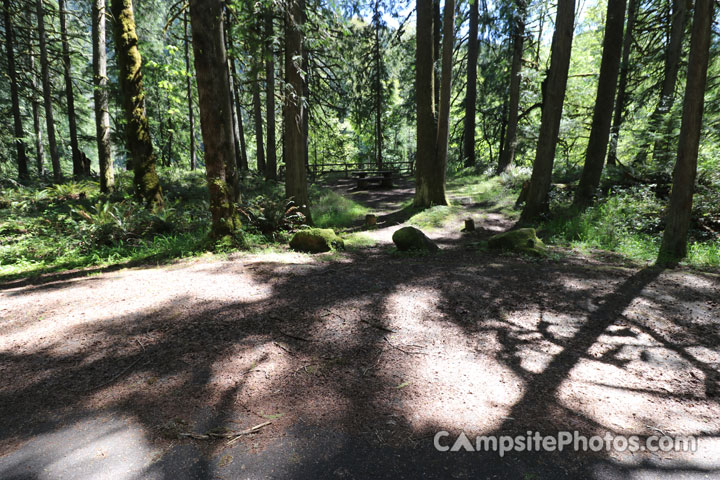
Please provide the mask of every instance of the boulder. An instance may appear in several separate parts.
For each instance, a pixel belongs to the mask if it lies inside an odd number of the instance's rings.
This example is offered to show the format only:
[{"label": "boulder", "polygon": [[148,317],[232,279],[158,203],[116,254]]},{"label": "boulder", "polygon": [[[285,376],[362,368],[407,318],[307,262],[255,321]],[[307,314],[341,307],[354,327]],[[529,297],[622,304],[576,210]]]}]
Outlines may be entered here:
[{"label": "boulder", "polygon": [[520,228],[522,229],[513,230],[495,235],[488,240],[488,248],[493,249],[510,250],[537,256],[545,256],[545,244],[537,237],[535,229],[531,228]]},{"label": "boulder", "polygon": [[420,230],[414,227],[407,226],[409,227],[404,227],[394,232],[392,238],[393,241],[399,250],[403,251],[414,250],[418,250],[432,252],[439,250],[439,247]]},{"label": "boulder", "polygon": [[317,253],[326,252],[337,248],[344,249],[344,241],[331,229],[312,228],[298,231],[292,238],[289,245],[293,250],[310,253]]}]

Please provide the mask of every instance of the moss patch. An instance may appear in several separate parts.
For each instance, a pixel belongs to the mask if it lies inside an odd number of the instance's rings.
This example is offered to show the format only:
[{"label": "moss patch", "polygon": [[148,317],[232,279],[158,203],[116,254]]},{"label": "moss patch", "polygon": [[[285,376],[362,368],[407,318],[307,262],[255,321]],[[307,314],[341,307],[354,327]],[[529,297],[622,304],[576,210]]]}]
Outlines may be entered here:
[{"label": "moss patch", "polygon": [[535,229],[531,228],[523,228],[514,230],[495,235],[488,240],[488,247],[491,249],[497,249],[515,251],[536,256],[546,256],[545,244],[537,237]]},{"label": "moss patch", "polygon": [[325,229],[313,228],[299,231],[294,235],[289,244],[292,249],[297,251],[311,253],[319,253],[328,251],[339,248],[344,249],[344,241],[331,229]]}]

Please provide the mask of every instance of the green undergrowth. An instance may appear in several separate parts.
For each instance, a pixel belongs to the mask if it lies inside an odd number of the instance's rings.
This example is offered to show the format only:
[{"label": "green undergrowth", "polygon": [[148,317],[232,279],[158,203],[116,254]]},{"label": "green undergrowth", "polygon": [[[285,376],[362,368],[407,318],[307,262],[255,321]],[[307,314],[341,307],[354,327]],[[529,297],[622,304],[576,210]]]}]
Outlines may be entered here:
[{"label": "green undergrowth", "polygon": [[[634,186],[615,190],[611,195],[602,197],[592,206],[584,211],[580,212],[570,206],[570,192],[556,195],[553,199],[553,216],[540,225],[542,235],[549,243],[568,247],[583,252],[590,253],[594,250],[602,250],[616,253],[635,261],[650,263],[655,261],[659,250],[664,226],[662,219],[668,201],[654,194],[651,186]],[[697,221],[694,228],[690,229],[688,254],[683,264],[699,268],[720,267],[720,238],[697,227]]]},{"label": "green undergrowth", "polygon": [[[150,212],[131,199],[132,177],[129,172],[118,172],[115,193],[108,195],[100,194],[98,182],[89,181],[69,182],[58,185],[39,184],[20,186],[12,183],[4,184],[0,198],[0,281],[62,270],[123,264],[152,264],[214,252],[223,254],[239,250],[254,252],[284,251],[294,226],[293,215],[288,215],[288,202],[283,200],[284,186],[277,182],[266,182],[255,175],[242,179],[243,230],[214,241],[209,238],[210,218],[205,174],[201,171],[190,172],[167,169],[160,172],[165,199],[165,209]],[[342,229],[362,219],[367,211],[364,207],[325,188],[311,187],[312,215],[316,225],[326,228]],[[348,247],[355,248],[372,245],[374,241],[365,234],[348,235]]]}]

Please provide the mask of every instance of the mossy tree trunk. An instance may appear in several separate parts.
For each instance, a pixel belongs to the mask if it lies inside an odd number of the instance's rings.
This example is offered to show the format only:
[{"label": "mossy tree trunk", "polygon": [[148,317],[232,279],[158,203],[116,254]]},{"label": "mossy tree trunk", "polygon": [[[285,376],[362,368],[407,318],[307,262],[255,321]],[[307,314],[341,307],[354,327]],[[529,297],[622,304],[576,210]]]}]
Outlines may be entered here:
[{"label": "mossy tree trunk", "polygon": [[192,38],[199,99],[201,129],[205,151],[205,159],[207,178],[210,196],[210,207],[212,219],[212,235],[217,238],[231,233],[240,227],[234,204],[238,192],[227,166],[236,163],[232,116],[231,91],[229,80],[229,72],[224,38],[223,5],[222,0],[191,0],[190,7]]},{"label": "mossy tree trunk", "polygon": [[578,187],[575,194],[574,203],[579,206],[584,207],[592,203],[596,191],[600,182],[608,146],[613,111],[609,106],[615,104],[615,96],[622,52],[622,41],[626,4],[626,0],[609,0],[608,2],[601,64],[591,129],[590,135],[586,151],[585,161]]},{"label": "mossy tree trunk", "polygon": [[26,146],[24,140],[25,137],[20,110],[17,73],[15,64],[14,39],[14,34],[9,0],[3,0],[4,22],[7,58],[8,74],[10,78],[11,107],[14,123],[14,137],[17,154],[18,176],[21,181],[27,180],[29,176],[26,151]]},{"label": "mossy tree trunk", "polygon": [[283,140],[286,169],[285,176],[285,183],[286,197],[293,199],[307,218],[308,222],[311,222],[305,163],[305,150],[307,145],[305,141],[304,130],[304,112],[305,108],[303,96],[305,89],[302,68],[302,62],[304,46],[304,32],[303,34],[305,0],[287,0],[285,15],[285,72],[287,84],[283,116],[284,120],[284,136]]},{"label": "mossy tree trunk", "polygon": [[709,55],[709,50],[712,33],[713,13],[715,0],[696,0],[692,31],[687,77],[679,142],[670,203],[666,219],[666,225],[657,263],[662,266],[675,266],[687,253],[687,235],[690,225],[694,190],[697,171],[697,161],[702,124]]},{"label": "mossy tree trunk", "polygon": [[149,207],[163,206],[162,191],[156,171],[156,157],[152,144],[145,106],[145,95],[142,78],[142,59],[139,51],[132,0],[111,0],[111,11],[115,22],[114,26],[116,55],[119,71],[119,80],[126,122],[126,140],[134,174],[135,195]]},{"label": "mossy tree trunk", "polygon": [[96,131],[96,140],[98,152],[100,180],[100,187],[102,192],[112,191],[114,187],[114,173],[111,149],[107,67],[106,36],[106,0],[93,0],[92,11],[93,68],[94,76],[94,96]]},{"label": "mossy tree trunk", "polygon": [[554,161],[567,83],[574,27],[575,0],[558,0],[557,15],[551,49],[551,61],[545,84],[543,105],[537,150],[525,205],[520,220],[520,224],[533,222],[548,208],[548,193],[550,188]]}]

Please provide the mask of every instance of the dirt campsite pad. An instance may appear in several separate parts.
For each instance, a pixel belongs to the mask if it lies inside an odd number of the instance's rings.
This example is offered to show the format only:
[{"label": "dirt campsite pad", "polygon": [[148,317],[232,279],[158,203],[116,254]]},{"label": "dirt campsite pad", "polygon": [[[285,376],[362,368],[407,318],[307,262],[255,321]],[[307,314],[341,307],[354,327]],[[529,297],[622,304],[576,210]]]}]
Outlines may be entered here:
[{"label": "dirt campsite pad", "polygon": [[[478,224],[478,237],[462,236],[459,224],[427,233],[442,249],[431,255],[396,254],[388,238],[398,226],[387,220],[394,205],[381,212],[378,228],[369,233],[378,242],[376,246],[313,256],[288,252],[205,257],[164,266],[71,272],[2,284],[0,288],[0,450],[0,478],[308,478],[720,478],[720,275],[687,270],[661,270],[587,257],[568,252],[542,260],[475,249],[476,240],[505,227],[501,217],[488,216]],[[530,431],[550,435],[569,430],[583,435],[696,436],[699,448],[694,452],[506,452],[438,452],[432,444],[437,431],[448,431],[448,445],[459,435],[523,435]]]}]

